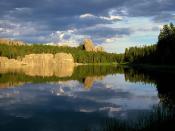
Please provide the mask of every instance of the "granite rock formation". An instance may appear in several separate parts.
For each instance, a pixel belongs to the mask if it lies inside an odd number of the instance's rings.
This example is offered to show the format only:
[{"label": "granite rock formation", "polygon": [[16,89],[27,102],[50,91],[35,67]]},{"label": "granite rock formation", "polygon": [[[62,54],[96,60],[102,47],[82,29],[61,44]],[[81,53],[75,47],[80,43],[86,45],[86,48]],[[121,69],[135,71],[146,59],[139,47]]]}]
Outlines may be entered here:
[{"label": "granite rock formation", "polygon": [[101,52],[105,51],[104,50],[103,47],[99,46],[95,46],[91,39],[85,39],[82,44],[83,45],[83,49],[87,51]]}]

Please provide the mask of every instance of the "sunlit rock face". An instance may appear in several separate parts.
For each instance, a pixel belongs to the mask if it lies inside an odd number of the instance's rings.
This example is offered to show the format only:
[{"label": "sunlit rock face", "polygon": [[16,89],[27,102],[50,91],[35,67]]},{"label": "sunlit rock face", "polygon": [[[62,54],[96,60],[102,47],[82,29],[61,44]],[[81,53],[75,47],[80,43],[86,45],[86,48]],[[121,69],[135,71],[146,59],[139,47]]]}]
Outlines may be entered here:
[{"label": "sunlit rock face", "polygon": [[41,66],[47,66],[45,65],[50,66],[52,66],[54,62],[54,55],[52,54],[29,54],[31,55],[26,55],[22,60],[22,64],[24,64],[32,66],[38,66],[36,65]]},{"label": "sunlit rock face", "polygon": [[83,48],[87,51],[101,52],[104,51],[103,47],[99,46],[95,46],[91,39],[85,39],[83,42]]},{"label": "sunlit rock face", "polygon": [[54,60],[54,75],[58,77],[64,77],[69,76],[69,77],[73,74],[74,68],[74,59],[72,55],[71,54],[61,53],[57,53],[56,55],[55,53]]},{"label": "sunlit rock face", "polygon": [[92,41],[93,40],[87,39],[86,38],[83,42],[84,49],[87,51],[95,51],[95,47]]},{"label": "sunlit rock face", "polygon": [[0,57],[0,68],[1,73],[10,72],[22,72],[30,76],[52,76],[63,77],[67,77],[71,76],[74,70],[74,60],[71,54],[62,53],[58,53],[54,55],[52,54],[34,54],[26,55],[22,60],[10,59],[9,59],[5,57]]},{"label": "sunlit rock face", "polygon": [[69,53],[70,54],[62,53],[56,53],[54,57],[54,60],[56,64],[73,64],[74,63],[74,59],[73,56]]}]

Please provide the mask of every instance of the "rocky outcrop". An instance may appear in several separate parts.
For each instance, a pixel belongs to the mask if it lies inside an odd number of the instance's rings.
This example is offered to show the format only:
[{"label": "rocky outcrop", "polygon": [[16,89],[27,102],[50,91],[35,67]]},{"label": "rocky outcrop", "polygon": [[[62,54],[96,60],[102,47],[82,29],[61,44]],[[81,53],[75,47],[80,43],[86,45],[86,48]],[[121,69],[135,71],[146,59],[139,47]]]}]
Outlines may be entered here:
[{"label": "rocky outcrop", "polygon": [[46,66],[46,65],[50,66],[61,64],[74,64],[74,59],[72,55],[71,54],[63,53],[56,53],[55,55],[51,54],[31,54],[27,55],[23,58],[21,60],[13,59],[9,59],[6,57],[0,57],[0,65],[3,66],[22,65],[34,66],[41,65]]},{"label": "rocky outcrop", "polygon": [[46,66],[44,65],[52,66],[54,62],[54,55],[52,54],[31,54],[27,55],[23,58],[21,62],[23,63],[21,64],[33,66],[40,65]]},{"label": "rocky outcrop", "polygon": [[74,63],[74,59],[72,55],[69,53],[70,54],[62,53],[59,53],[55,54],[54,60],[55,58],[55,63],[60,64],[70,64]]},{"label": "rocky outcrop", "polygon": [[83,42],[84,49],[87,51],[96,51],[94,50],[95,48],[95,47],[92,41],[93,40],[87,39],[86,38]]},{"label": "rocky outcrop", "polygon": [[0,46],[1,44],[8,45],[14,45],[19,46],[24,45],[26,44],[22,41],[16,40],[12,40],[8,39],[0,38]]},{"label": "rocky outcrop", "polygon": [[64,53],[56,53],[55,55],[51,54],[33,54],[27,55],[22,59],[22,63],[24,64],[31,65],[46,65],[53,66],[55,63],[55,65],[62,64],[72,64],[74,63],[74,59],[72,55],[69,53],[70,54]]},{"label": "rocky outcrop", "polygon": [[95,46],[91,39],[85,39],[83,42],[83,49],[87,51],[101,52],[104,51],[103,47],[99,46]]},{"label": "rocky outcrop", "polygon": [[1,71],[7,72],[8,71],[23,72],[27,75],[32,76],[53,76],[64,77],[68,77],[72,75],[74,68],[74,60],[71,54],[63,53],[58,53],[54,55],[52,54],[34,54],[26,55],[25,57],[20,60],[13,59],[9,59],[5,57],[0,57],[0,67]]}]

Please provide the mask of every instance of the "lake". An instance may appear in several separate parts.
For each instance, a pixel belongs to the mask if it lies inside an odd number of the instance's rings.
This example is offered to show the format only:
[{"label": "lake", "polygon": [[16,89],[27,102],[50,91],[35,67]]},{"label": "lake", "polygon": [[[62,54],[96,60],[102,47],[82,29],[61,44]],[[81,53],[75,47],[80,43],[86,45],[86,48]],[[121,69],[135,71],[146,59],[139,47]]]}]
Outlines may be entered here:
[{"label": "lake", "polygon": [[[145,71],[140,69],[136,69],[128,67],[114,66],[79,66],[70,71],[57,69],[59,73],[50,73],[48,68],[46,72],[43,67],[43,69],[39,71],[33,70],[9,70],[1,68],[0,69],[0,131],[71,131],[81,131],[89,128],[98,129],[103,121],[109,118],[115,118],[128,121],[133,120],[137,120],[141,115],[146,114],[152,111],[154,107],[160,105],[160,104],[173,103],[171,99],[172,96],[164,90],[164,86],[170,86],[174,78],[167,74],[165,78],[165,72],[151,71]],[[169,84],[166,84],[168,80]]]}]

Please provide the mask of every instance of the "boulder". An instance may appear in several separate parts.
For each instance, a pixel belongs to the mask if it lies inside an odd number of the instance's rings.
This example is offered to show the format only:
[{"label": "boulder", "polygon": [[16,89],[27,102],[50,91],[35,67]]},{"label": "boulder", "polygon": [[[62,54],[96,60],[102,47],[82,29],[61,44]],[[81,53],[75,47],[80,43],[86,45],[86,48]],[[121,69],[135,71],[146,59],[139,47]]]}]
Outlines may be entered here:
[{"label": "boulder", "polygon": [[90,51],[99,52],[103,52],[104,50],[104,48],[100,46],[95,46],[91,39],[86,39],[84,40],[82,46],[83,44],[83,49],[86,51]]},{"label": "boulder", "polygon": [[85,39],[83,42],[84,49],[87,51],[95,51],[95,47],[91,39]]}]

